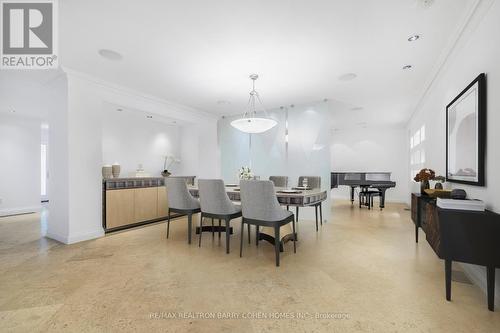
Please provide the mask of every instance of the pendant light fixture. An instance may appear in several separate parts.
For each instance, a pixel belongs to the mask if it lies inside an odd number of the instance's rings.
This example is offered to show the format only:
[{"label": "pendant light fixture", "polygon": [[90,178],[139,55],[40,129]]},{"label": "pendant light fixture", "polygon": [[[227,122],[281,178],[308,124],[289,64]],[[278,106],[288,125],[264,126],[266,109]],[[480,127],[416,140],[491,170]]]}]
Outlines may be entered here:
[{"label": "pendant light fixture", "polygon": [[[277,121],[268,117],[259,95],[255,89],[255,82],[258,78],[258,74],[253,74],[248,77],[252,80],[252,90],[250,93],[247,109],[244,114],[242,118],[235,120],[231,122],[231,126],[245,133],[253,134],[258,133],[262,133],[272,128],[277,125]],[[264,117],[258,117],[257,114],[256,102],[259,103],[264,114]]]}]

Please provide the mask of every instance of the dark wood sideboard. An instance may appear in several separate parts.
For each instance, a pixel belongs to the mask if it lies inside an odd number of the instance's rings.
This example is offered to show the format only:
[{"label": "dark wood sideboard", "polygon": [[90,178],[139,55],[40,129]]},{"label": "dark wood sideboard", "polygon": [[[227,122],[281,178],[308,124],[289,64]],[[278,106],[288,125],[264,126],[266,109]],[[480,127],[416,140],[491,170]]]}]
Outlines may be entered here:
[{"label": "dark wood sideboard", "polygon": [[487,271],[487,287],[488,309],[494,311],[495,268],[500,267],[500,215],[487,210],[483,212],[445,209],[437,207],[435,199],[425,195],[413,193],[411,200],[411,218],[415,225],[415,238],[418,243],[418,229],[421,228],[425,233],[426,239],[439,258],[445,260],[445,274],[446,300],[451,301],[451,273],[452,261],[460,262],[485,266]]}]

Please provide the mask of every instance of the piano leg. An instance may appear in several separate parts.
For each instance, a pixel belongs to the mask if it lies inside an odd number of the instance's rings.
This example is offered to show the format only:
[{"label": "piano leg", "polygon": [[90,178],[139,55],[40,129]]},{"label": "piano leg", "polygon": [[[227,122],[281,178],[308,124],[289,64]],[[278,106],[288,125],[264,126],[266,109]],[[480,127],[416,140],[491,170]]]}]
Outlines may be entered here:
[{"label": "piano leg", "polygon": [[386,188],[379,188],[380,193],[381,191],[380,198],[380,204],[379,202],[380,210],[382,210],[385,206],[385,198]]},{"label": "piano leg", "polygon": [[353,186],[351,186],[350,194],[351,198],[351,204],[353,204],[354,200],[354,191],[355,187]]}]

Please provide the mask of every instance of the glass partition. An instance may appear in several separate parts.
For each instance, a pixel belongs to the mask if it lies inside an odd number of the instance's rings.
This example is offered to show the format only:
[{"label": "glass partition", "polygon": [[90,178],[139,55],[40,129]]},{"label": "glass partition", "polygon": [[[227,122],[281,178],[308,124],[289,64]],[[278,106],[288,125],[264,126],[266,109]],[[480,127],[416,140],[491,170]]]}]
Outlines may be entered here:
[{"label": "glass partition", "polygon": [[[321,186],[329,195],[330,189],[330,153],[329,148],[332,123],[331,116],[332,112],[329,102],[319,102],[306,105],[300,105],[270,110],[268,112],[270,117],[277,120],[278,124],[269,131],[259,134],[247,134],[239,131],[231,126],[230,122],[240,116],[225,117],[219,121],[218,127],[219,141],[221,156],[221,175],[226,183],[238,183],[238,169],[244,166],[250,167],[253,174],[261,179],[267,179],[273,175],[289,177],[289,186],[298,186],[298,176],[321,176]],[[300,215],[306,218],[314,217],[314,208],[301,210]],[[324,220],[329,216],[330,204],[328,199],[324,204],[323,209]]]}]

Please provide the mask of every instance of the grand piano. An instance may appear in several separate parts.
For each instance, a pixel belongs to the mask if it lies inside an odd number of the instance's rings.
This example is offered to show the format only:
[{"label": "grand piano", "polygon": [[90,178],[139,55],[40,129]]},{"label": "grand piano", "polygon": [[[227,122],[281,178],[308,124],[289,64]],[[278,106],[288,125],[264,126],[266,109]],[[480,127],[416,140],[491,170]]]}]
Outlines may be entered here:
[{"label": "grand piano", "polygon": [[390,180],[391,176],[391,172],[331,172],[331,188],[338,188],[339,185],[351,186],[350,195],[351,203],[354,203],[354,192],[356,187],[360,187],[363,192],[371,188],[378,189],[380,192],[380,201],[379,205],[381,210],[385,207],[385,193],[388,188],[392,188],[396,186],[396,182]]}]

